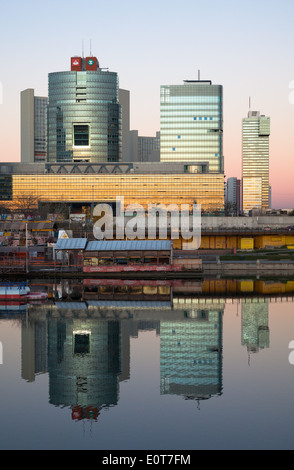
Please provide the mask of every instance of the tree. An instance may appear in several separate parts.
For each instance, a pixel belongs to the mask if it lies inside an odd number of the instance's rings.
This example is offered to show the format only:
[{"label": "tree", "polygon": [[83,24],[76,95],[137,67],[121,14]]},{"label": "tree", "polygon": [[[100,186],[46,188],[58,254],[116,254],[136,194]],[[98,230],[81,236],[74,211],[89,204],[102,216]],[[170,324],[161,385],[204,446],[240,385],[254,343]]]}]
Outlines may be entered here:
[{"label": "tree", "polygon": [[236,216],[237,214],[237,204],[229,201],[225,201],[224,210],[225,217],[226,216]]},{"label": "tree", "polygon": [[22,214],[26,217],[39,215],[38,208],[38,196],[28,195],[24,194],[26,195],[18,196],[17,198],[14,202],[14,209],[16,213]]}]

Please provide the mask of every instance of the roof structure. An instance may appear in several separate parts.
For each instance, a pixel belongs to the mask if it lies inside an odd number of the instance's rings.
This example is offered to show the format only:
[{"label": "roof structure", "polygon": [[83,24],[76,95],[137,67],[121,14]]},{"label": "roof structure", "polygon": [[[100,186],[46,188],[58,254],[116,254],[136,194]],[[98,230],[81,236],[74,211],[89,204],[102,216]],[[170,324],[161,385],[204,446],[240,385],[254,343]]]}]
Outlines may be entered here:
[{"label": "roof structure", "polygon": [[171,250],[172,242],[169,240],[104,240],[97,240],[95,241],[89,241],[86,246],[85,251],[167,251]]},{"label": "roof structure", "polygon": [[96,251],[170,251],[172,246],[172,240],[100,240],[90,241],[86,238],[59,238],[56,243],[55,250],[83,250],[87,252]]},{"label": "roof structure", "polygon": [[55,248],[55,250],[84,250],[87,244],[88,239],[84,238],[66,238],[68,239],[59,238],[56,243]]}]

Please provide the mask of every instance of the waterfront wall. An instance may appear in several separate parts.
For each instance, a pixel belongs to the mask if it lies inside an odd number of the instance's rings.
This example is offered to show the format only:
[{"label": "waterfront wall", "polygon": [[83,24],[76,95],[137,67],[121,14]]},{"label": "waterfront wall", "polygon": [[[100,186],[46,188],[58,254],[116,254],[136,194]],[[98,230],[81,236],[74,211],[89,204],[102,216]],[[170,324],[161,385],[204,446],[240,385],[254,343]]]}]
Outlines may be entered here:
[{"label": "waterfront wall", "polygon": [[202,263],[202,270],[203,274],[215,274],[238,275],[242,274],[244,275],[248,275],[252,274],[256,276],[261,274],[282,275],[288,274],[290,275],[294,275],[294,262],[288,261],[282,261],[272,262],[260,260],[250,262],[248,261],[238,262],[218,261],[214,263]]},{"label": "waterfront wall", "polygon": [[201,227],[209,229],[210,228],[214,229],[219,228],[230,228],[234,229],[238,228],[242,229],[246,228],[253,229],[259,229],[266,227],[277,228],[281,228],[286,227],[290,225],[294,225],[294,216],[290,216],[284,215],[278,216],[266,215],[268,216],[238,217],[228,217],[206,216],[201,216]]}]

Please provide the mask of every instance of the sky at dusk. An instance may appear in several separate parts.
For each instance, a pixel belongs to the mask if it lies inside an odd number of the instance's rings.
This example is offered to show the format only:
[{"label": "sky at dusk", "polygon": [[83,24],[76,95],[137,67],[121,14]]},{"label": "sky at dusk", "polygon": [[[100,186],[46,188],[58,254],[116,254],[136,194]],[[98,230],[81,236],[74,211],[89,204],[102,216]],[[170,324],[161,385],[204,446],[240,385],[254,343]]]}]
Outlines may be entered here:
[{"label": "sky at dusk", "polygon": [[199,69],[201,79],[211,80],[213,84],[223,84],[224,104],[224,156],[226,177],[234,176],[241,177],[242,139],[242,118],[247,116],[250,96],[252,109],[271,117],[270,156],[270,183],[272,187],[272,206],[276,208],[294,208],[294,26],[294,0],[249,0],[242,2],[227,0],[194,1],[152,0],[146,2],[113,0],[105,1],[98,0],[20,1],[1,2],[0,19],[1,50],[0,55],[0,162],[20,161],[20,92],[27,88],[34,88],[36,96],[48,96],[48,73],[70,69],[70,56],[82,55],[84,43],[84,56],[91,54],[98,58],[101,67],[119,74],[119,87],[130,91],[130,113],[131,129],[137,129],[140,136],[154,136],[160,129],[160,85],[182,84],[185,79],[197,79]]}]

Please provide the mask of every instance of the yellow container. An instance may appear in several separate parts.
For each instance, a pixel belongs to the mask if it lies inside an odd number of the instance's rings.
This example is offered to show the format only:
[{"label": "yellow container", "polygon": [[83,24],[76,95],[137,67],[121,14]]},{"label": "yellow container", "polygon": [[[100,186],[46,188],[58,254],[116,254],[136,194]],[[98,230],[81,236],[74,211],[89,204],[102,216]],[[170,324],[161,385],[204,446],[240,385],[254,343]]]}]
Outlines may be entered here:
[{"label": "yellow container", "polygon": [[238,248],[242,250],[253,250],[254,248],[254,238],[240,238],[238,241]]},{"label": "yellow container", "polygon": [[254,281],[250,280],[240,280],[242,281],[238,281],[238,291],[241,292],[253,292],[254,290]]}]

